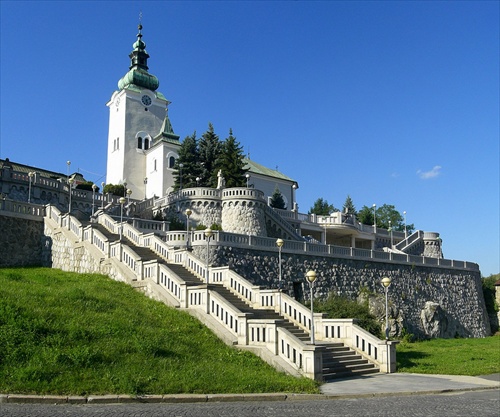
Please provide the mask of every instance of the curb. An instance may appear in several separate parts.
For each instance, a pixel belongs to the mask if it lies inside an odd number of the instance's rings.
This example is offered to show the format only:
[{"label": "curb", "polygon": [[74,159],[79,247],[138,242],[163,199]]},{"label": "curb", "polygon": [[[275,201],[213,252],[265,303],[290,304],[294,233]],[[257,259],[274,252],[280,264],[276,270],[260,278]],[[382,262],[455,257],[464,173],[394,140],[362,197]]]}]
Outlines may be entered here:
[{"label": "curb", "polygon": [[484,391],[482,390],[499,390],[499,387],[489,386],[482,387],[417,391],[353,394],[289,394],[279,393],[257,394],[183,394],[136,396],[130,395],[101,395],[81,396],[35,395],[13,394],[0,394],[0,403],[19,404],[48,404],[52,405],[67,404],[109,404],[132,403],[195,403],[218,402],[243,402],[260,401],[264,402],[277,401],[309,401],[377,397],[386,397],[420,395],[441,394],[455,392]]}]

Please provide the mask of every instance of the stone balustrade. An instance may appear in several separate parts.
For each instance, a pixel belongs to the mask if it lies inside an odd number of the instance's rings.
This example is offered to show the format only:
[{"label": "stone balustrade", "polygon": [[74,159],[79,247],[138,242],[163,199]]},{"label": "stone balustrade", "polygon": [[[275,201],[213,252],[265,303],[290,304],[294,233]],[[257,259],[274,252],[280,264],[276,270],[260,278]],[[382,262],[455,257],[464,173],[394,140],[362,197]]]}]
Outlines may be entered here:
[{"label": "stone balustrade", "polygon": [[[175,300],[175,305],[190,308],[202,309],[208,312],[215,321],[233,335],[239,344],[264,347],[296,369],[300,369],[303,375],[317,379],[321,377],[321,348],[302,342],[286,330],[277,326],[275,321],[252,320],[250,316],[240,311],[215,292],[202,287],[187,287],[183,280],[168,268],[154,260],[145,261],[130,247],[119,242],[106,243],[106,238],[97,230],[91,232],[91,226],[85,227],[76,219],[66,214],[61,214],[54,206],[47,209],[47,218],[51,220],[54,228],[49,235],[54,236],[58,229],[66,230],[82,242],[89,242],[100,254],[117,260],[134,276],[129,282],[147,280],[151,283],[159,285],[155,295],[160,298],[163,290],[166,294],[164,301]],[[290,297],[275,290],[265,290],[253,285],[230,269],[226,268],[210,268],[209,282],[220,284],[250,303],[256,308],[268,308],[270,304],[277,310],[282,309],[286,317],[306,330],[311,328],[310,320],[306,319],[308,309]],[[207,280],[206,264],[188,251],[177,251],[175,259],[202,279]],[[369,334],[360,339],[360,331],[354,328],[348,329],[344,322],[345,333],[356,335],[355,341],[363,346],[370,340],[369,346],[382,344]],[[133,231],[128,224],[123,230],[139,244],[146,244],[158,247],[159,242],[142,236],[138,231]],[[98,220],[101,224],[106,224],[111,232],[118,230],[121,225],[108,216],[101,214]],[[321,314],[314,314],[315,325],[321,329],[325,327]],[[319,340],[327,340],[319,330],[316,334]],[[389,360],[395,353],[395,349],[387,351]],[[67,239],[66,245],[73,245],[73,240]],[[93,264],[101,261],[99,255]],[[348,343],[352,340],[347,337],[343,339]],[[66,246],[65,254],[72,248]],[[377,363],[383,368],[383,360]],[[79,263],[73,255],[72,261]]]}]

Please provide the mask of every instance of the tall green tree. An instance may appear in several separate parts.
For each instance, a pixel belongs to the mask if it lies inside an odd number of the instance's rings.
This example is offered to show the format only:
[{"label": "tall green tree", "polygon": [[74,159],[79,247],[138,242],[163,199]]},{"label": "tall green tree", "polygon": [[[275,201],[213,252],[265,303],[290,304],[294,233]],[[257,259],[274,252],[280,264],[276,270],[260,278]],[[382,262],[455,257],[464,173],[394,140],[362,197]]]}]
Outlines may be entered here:
[{"label": "tall green tree", "polygon": [[197,186],[196,178],[201,176],[202,174],[198,149],[198,142],[196,136],[196,131],[191,136],[187,136],[182,143],[178,153],[179,155],[174,167],[174,190],[179,190],[181,183],[181,172],[182,174],[182,188],[188,188]]},{"label": "tall green tree", "polygon": [[365,225],[373,225],[374,223],[374,215],[373,208],[369,207],[365,205],[361,209],[357,214],[357,220],[361,223]]},{"label": "tall green tree", "polygon": [[200,164],[202,164],[201,172],[201,185],[209,187],[216,188],[217,184],[217,175],[216,162],[221,152],[222,145],[218,136],[215,132],[212,123],[209,123],[207,131],[202,136],[198,145]]},{"label": "tall green tree", "polygon": [[278,186],[276,185],[275,189],[271,197],[270,204],[271,207],[278,209],[286,209],[286,204],[283,197],[282,193],[280,191]]},{"label": "tall green tree", "polygon": [[394,205],[384,204],[376,209],[376,219],[377,227],[388,229],[392,226],[392,230],[399,231],[404,231],[404,219],[402,215],[396,210]]},{"label": "tall green tree", "polygon": [[[402,214],[397,211],[394,205],[384,204],[381,206],[376,208],[375,213],[375,219],[377,227],[388,229],[392,226],[392,230],[397,231],[404,232],[405,228],[405,220]],[[373,207],[362,206],[364,207],[358,212],[357,220],[363,224],[370,225],[374,225],[374,218]],[[414,224],[407,224],[406,229],[409,236],[415,229]]]},{"label": "tall green tree", "polygon": [[216,162],[216,171],[220,169],[225,180],[226,187],[242,187],[246,185],[245,173],[247,172],[244,168],[244,160],[243,149],[233,135],[232,129],[230,129],[228,138],[226,138],[221,147],[221,153]]},{"label": "tall green tree", "polygon": [[333,212],[340,211],[331,204],[329,204],[327,200],[322,198],[318,198],[315,202],[313,206],[309,211],[309,214],[324,215],[328,215]]},{"label": "tall green tree", "polygon": [[357,214],[356,209],[350,195],[347,195],[346,199],[343,206],[343,212],[348,214],[355,215]]}]

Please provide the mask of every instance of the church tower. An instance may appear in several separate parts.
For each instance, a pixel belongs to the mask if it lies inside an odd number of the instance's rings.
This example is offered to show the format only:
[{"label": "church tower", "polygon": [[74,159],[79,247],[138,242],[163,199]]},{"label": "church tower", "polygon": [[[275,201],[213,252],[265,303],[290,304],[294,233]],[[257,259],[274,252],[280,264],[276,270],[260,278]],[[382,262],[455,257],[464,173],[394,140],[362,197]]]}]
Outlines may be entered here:
[{"label": "church tower", "polygon": [[173,169],[180,145],[179,136],[174,133],[168,115],[168,106],[170,102],[158,91],[159,79],[148,72],[148,61],[149,55],[146,51],[146,45],[142,39],[142,26],[140,23],[137,39],[129,56],[131,63],[128,72],[118,81],[118,90],[114,92],[107,104],[110,112],[107,157],[107,184],[126,184],[126,188],[132,190],[131,198],[138,199],[150,198],[154,196],[161,197],[173,184]]}]

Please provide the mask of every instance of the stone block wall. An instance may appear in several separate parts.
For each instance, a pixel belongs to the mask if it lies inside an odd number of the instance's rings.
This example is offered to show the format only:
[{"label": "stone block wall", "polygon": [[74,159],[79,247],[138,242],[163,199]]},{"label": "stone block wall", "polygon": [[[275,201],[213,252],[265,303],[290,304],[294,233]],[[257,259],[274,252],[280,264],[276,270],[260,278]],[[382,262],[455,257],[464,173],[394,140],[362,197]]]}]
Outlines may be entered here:
[{"label": "stone block wall", "polygon": [[32,220],[23,218],[0,215],[0,267],[49,266],[50,248],[47,248],[45,244],[46,240],[43,231],[43,219],[37,220]]},{"label": "stone block wall", "polygon": [[97,249],[87,242],[77,242],[70,232],[60,227],[55,227],[45,224],[44,230],[46,242],[50,242],[50,250],[51,265],[53,268],[80,273],[98,273],[106,275],[115,280],[131,284],[134,278],[133,274],[127,270],[126,266],[120,264],[117,260],[111,259],[105,259],[103,255]]},{"label": "stone block wall", "polygon": [[[316,298],[326,298],[330,292],[355,299],[364,294],[383,295],[383,289],[380,283],[382,277],[388,276],[392,281],[389,291],[390,324],[392,336],[400,336],[403,329],[419,338],[442,337],[484,337],[490,335],[490,328],[482,291],[480,271],[474,271],[387,263],[359,260],[291,254],[282,253],[282,278],[285,291],[297,298],[308,298],[309,288],[304,276],[308,270],[315,270],[318,276],[314,291]],[[240,249],[225,246],[214,248],[210,257],[214,266],[228,266],[256,285],[278,288],[278,253]],[[205,254],[203,248],[195,248],[195,255],[204,258]]]}]

